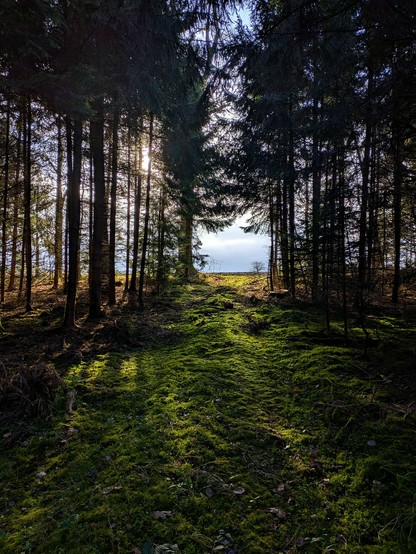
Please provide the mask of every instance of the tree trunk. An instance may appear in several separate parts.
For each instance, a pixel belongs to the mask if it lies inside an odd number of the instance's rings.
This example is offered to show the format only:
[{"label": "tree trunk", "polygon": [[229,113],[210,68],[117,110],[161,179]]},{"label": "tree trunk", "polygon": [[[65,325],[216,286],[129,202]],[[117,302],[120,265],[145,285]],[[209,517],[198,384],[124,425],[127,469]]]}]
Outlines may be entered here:
[{"label": "tree trunk", "polygon": [[269,281],[270,291],[274,291],[275,273],[275,247],[274,243],[275,237],[274,212],[274,205],[273,190],[270,180],[268,183],[269,213],[270,237],[270,246],[269,269]]},{"label": "tree trunk", "polygon": [[280,225],[281,231],[281,248],[282,264],[283,284],[285,289],[289,289],[290,285],[290,278],[289,255],[289,243],[288,236],[289,232],[288,223],[288,181],[285,177],[282,181],[282,200],[281,221]]},{"label": "tree trunk", "polygon": [[34,274],[35,279],[39,279],[40,275],[40,251],[39,228],[39,211],[38,207],[39,203],[39,190],[35,188],[33,196],[34,228],[33,241],[35,265],[35,269]]},{"label": "tree trunk", "polygon": [[19,212],[21,197],[20,169],[21,167],[21,155],[22,133],[21,127],[19,124],[16,152],[16,162],[15,185],[14,197],[13,218],[12,241],[11,253],[10,274],[8,289],[9,292],[15,289],[17,257],[18,228],[19,226]]},{"label": "tree trunk", "polygon": [[111,177],[110,206],[110,224],[109,247],[109,279],[108,302],[110,306],[115,305],[116,301],[115,274],[115,264],[116,234],[116,212],[117,190],[118,160],[118,137],[119,115],[119,110],[116,104],[117,100],[115,97],[114,102],[114,114],[112,136],[112,145],[111,160],[112,158]]},{"label": "tree trunk", "polygon": [[166,273],[164,256],[165,244],[165,210],[167,197],[166,188],[163,184],[160,193],[160,200],[158,228],[157,261],[157,294],[160,295],[165,283],[166,277]]},{"label": "tree trunk", "polygon": [[[296,294],[295,254],[295,179],[294,156],[294,135],[293,130],[289,130],[288,151],[288,188],[289,218],[289,273],[290,271],[289,287],[292,298],[295,298]],[[292,108],[290,104],[289,110],[289,114],[291,117]]]},{"label": "tree trunk", "polygon": [[8,204],[9,182],[10,134],[10,100],[7,101],[6,125],[5,148],[4,175],[3,202],[2,233],[2,253],[1,264],[0,287],[0,303],[3,304],[5,300],[5,288],[7,249],[7,220]]},{"label": "tree trunk", "polygon": [[24,241],[25,249],[26,271],[25,306],[26,313],[32,310],[31,302],[32,298],[32,240],[31,217],[31,195],[32,191],[31,182],[31,153],[32,125],[31,102],[29,99],[27,105],[27,111],[24,120],[24,150],[23,154],[24,160]]},{"label": "tree trunk", "polygon": [[126,293],[129,287],[129,283],[130,255],[130,245],[131,223],[131,209],[130,205],[131,195],[131,121],[129,116],[128,121],[128,136],[127,140],[128,144],[127,146],[128,150],[127,167],[127,210],[126,233],[126,249],[125,272],[125,279],[124,292]]},{"label": "tree trunk", "polygon": [[321,214],[322,222],[323,224],[321,245],[322,249],[321,257],[322,261],[322,289],[325,308],[325,328],[326,332],[330,332],[330,318],[329,295],[329,266],[328,262],[329,256],[329,249],[328,245],[329,239],[328,225],[327,208],[328,210],[329,188],[328,161],[325,165],[325,181],[323,203],[323,214]]},{"label": "tree trunk", "polygon": [[339,233],[338,237],[339,247],[338,246],[340,266],[342,294],[342,309],[343,313],[344,335],[348,337],[348,319],[347,298],[346,275],[346,267],[345,228],[345,156],[344,149],[343,147],[339,155],[339,175],[338,198],[338,221]]},{"label": "tree trunk", "polygon": [[55,254],[54,277],[53,288],[58,290],[62,275],[62,263],[63,241],[63,206],[62,183],[63,150],[62,137],[62,120],[59,115],[57,125],[58,134],[57,137],[57,171],[56,194],[55,217],[55,233],[54,256]]},{"label": "tree trunk", "polygon": [[95,116],[90,125],[90,133],[91,149],[93,158],[94,174],[94,209],[93,232],[91,259],[90,292],[89,315],[91,319],[102,317],[103,313],[101,308],[102,278],[103,265],[102,261],[103,249],[105,206],[105,178],[104,155],[104,124],[103,101],[98,99],[94,104],[95,110]]},{"label": "tree trunk", "polygon": [[[135,130],[135,191],[134,210],[133,233],[133,246],[132,269],[129,290],[130,293],[135,293],[137,289],[138,254],[139,246],[140,213],[141,209],[142,193],[142,168],[143,158],[142,153],[141,140],[139,140],[137,128]],[[140,128],[143,129],[143,118],[140,119]]]},{"label": "tree trunk", "polygon": [[144,308],[143,296],[144,282],[144,278],[146,263],[146,256],[149,230],[150,208],[151,171],[152,161],[153,133],[153,122],[154,118],[152,112],[150,115],[149,138],[149,161],[147,175],[146,194],[145,215],[143,237],[142,251],[139,282],[138,299],[138,304],[140,309]]},{"label": "tree trunk", "polygon": [[320,217],[320,206],[321,182],[319,152],[318,125],[318,101],[314,97],[313,104],[313,127],[312,150],[312,302],[319,302],[319,267],[320,233],[321,224]]},{"label": "tree trunk", "polygon": [[367,102],[363,160],[361,164],[362,180],[359,235],[358,270],[358,282],[356,298],[356,307],[361,317],[364,311],[364,291],[367,286],[367,277],[366,272],[367,266],[366,259],[367,261],[368,233],[367,223],[368,211],[368,197],[370,169],[370,162],[372,127],[371,116],[372,86],[372,82],[373,78],[371,70],[368,70],[368,77]]},{"label": "tree trunk", "polygon": [[194,271],[193,262],[193,217],[191,213],[184,213],[181,215],[179,245],[179,258],[182,271],[182,276],[185,281],[189,282],[192,280]]},{"label": "tree trunk", "polygon": [[397,120],[393,124],[393,131],[392,135],[393,145],[394,164],[393,189],[393,216],[394,238],[394,269],[392,295],[392,303],[398,303],[401,280],[400,276],[401,258],[401,230],[402,208],[402,187],[403,177],[402,154],[402,146],[399,126]]},{"label": "tree trunk", "polygon": [[74,121],[72,133],[72,124],[68,118],[66,124],[67,152],[68,179],[67,194],[68,234],[68,263],[66,291],[67,296],[63,323],[63,327],[71,329],[76,328],[75,317],[77,285],[78,273],[79,243],[80,221],[80,193],[82,150],[82,121],[78,119]]}]

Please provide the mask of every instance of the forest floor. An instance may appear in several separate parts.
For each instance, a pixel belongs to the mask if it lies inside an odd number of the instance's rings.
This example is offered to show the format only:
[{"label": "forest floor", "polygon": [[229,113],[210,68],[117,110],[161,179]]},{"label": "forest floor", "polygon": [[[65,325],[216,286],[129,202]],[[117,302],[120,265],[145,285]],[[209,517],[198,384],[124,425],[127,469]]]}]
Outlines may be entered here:
[{"label": "forest floor", "polygon": [[[154,298],[145,313],[120,305],[101,323],[84,323],[81,331],[65,336],[57,328],[63,307],[45,306],[28,315],[12,312],[2,317],[0,364],[4,383],[8,374],[14,388],[0,391],[6,410],[0,425],[0,552],[26,553],[237,554],[268,554],[282,552],[369,552],[402,553],[416,551],[416,360],[413,352],[416,329],[416,318],[406,313],[368,316],[369,341],[356,321],[351,318],[348,338],[343,337],[341,321],[334,321],[330,334],[323,331],[324,314],[302,303],[268,298],[264,292],[264,282],[260,277],[216,275],[203,278],[199,283],[173,288],[162,297]],[[38,396],[30,396],[41,375],[45,375]],[[51,403],[47,395],[56,389],[56,398]]]}]

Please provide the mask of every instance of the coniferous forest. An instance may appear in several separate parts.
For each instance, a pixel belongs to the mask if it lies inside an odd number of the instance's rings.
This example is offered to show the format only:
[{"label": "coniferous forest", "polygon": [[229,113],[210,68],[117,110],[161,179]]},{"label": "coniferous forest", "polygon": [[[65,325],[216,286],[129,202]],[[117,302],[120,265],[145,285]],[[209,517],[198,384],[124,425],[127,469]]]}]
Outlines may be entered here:
[{"label": "coniferous forest", "polygon": [[[415,552],[416,446],[416,3],[388,0],[0,0],[0,550],[5,552],[170,554],[318,552]],[[199,238],[202,231],[219,232],[243,214],[249,218],[244,231],[268,236],[268,267],[245,274],[204,274],[208,263]]]}]

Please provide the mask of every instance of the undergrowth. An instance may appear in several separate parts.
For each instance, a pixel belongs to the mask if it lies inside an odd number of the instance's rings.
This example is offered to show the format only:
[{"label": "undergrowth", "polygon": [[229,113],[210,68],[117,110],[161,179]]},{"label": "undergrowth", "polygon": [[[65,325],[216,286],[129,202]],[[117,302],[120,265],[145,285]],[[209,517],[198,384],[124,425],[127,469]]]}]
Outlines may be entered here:
[{"label": "undergrowth", "polygon": [[331,335],[323,332],[323,315],[294,303],[253,298],[253,290],[261,291],[264,284],[258,280],[223,276],[175,289],[163,302],[163,317],[130,312],[119,318],[116,327],[122,342],[121,347],[81,361],[71,361],[65,372],[66,391],[56,400],[51,419],[19,422],[3,427],[0,457],[0,551],[7,553],[163,553],[204,554],[213,552],[259,554],[286,552],[416,552],[415,507],[416,476],[415,411],[411,398],[415,379],[408,367],[415,322],[377,318],[368,321],[373,344],[363,359],[363,331],[351,325],[349,338],[344,338],[336,321]]}]

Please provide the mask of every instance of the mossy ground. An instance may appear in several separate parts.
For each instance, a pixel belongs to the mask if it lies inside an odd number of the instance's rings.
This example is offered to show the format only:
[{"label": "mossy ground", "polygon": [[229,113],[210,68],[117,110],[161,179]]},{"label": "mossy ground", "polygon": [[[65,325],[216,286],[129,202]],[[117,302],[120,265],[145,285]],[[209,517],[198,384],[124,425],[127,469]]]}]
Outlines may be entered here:
[{"label": "mossy ground", "polygon": [[[351,326],[349,339],[344,339],[335,322],[332,334],[323,333],[323,316],[317,311],[289,302],[260,300],[246,291],[264,284],[253,278],[220,276],[176,289],[163,299],[154,315],[128,313],[116,323],[123,346],[66,367],[67,396],[57,399],[52,419],[3,427],[0,457],[0,551],[7,553],[163,553],[203,554],[213,552],[259,554],[283,552],[415,552],[416,418],[412,397],[415,377],[408,362],[415,334],[415,322],[394,317],[371,319],[369,326],[372,341],[363,359],[363,330]],[[149,325],[149,317],[156,317],[157,324]]]}]

